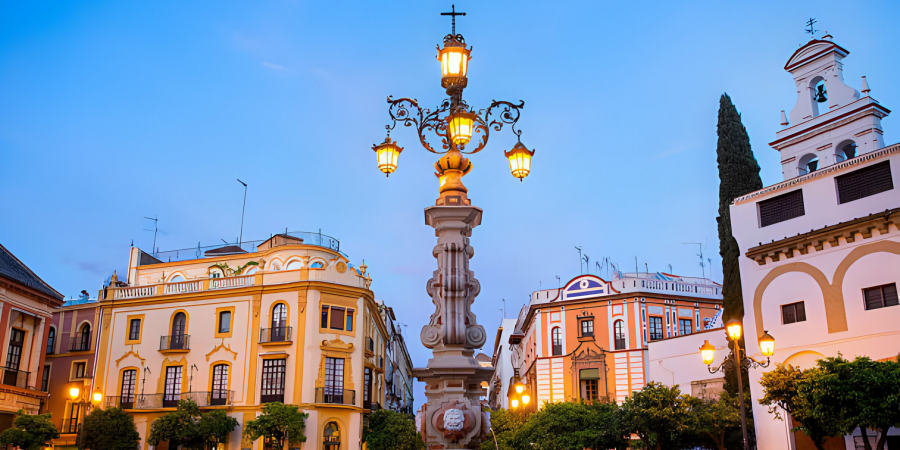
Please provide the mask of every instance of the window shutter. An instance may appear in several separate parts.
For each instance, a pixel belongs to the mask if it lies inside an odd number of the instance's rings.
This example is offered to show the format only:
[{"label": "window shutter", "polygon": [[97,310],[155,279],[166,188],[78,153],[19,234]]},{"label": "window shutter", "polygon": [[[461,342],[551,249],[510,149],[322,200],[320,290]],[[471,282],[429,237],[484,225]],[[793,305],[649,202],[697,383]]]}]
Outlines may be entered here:
[{"label": "window shutter", "polygon": [[796,305],[796,321],[799,322],[806,321],[805,311],[805,307],[804,302],[800,302],[794,305]]},{"label": "window shutter", "polygon": [[784,324],[790,324],[796,322],[794,311],[794,305],[782,305],[783,321]]},{"label": "window shutter", "polygon": [[865,304],[866,310],[881,308],[883,305],[881,292],[881,288],[872,288],[864,290]]},{"label": "window shutter", "polygon": [[898,294],[896,284],[889,285],[883,286],[883,298],[885,306],[893,306],[898,305]]},{"label": "window shutter", "polygon": [[345,309],[337,307],[331,307],[330,329],[344,330],[344,320]]},{"label": "window shutter", "polygon": [[835,178],[837,182],[839,203],[843,204],[893,189],[893,185],[890,167],[890,161],[884,161],[884,162],[872,165]]},{"label": "window shutter", "polygon": [[802,194],[802,190],[799,189],[758,203],[761,227],[765,227],[777,223],[805,215],[803,199]]}]

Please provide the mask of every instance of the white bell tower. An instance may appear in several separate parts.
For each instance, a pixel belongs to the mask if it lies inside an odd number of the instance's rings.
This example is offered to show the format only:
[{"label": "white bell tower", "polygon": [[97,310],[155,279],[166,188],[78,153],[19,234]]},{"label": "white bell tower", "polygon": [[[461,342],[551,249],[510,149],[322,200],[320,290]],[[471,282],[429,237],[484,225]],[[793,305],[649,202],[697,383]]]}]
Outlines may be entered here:
[{"label": "white bell tower", "polygon": [[832,36],[826,34],[821,40],[814,39],[803,45],[790,57],[784,69],[793,75],[797,93],[797,100],[787,119],[783,110],[781,116],[781,125],[785,127],[776,134],[776,140],[768,144],[781,152],[782,171],[785,180],[805,174],[884,147],[881,119],[891,112],[870,96],[866,79],[862,76],[861,93],[844,82],[842,61],[850,52],[832,41]]}]

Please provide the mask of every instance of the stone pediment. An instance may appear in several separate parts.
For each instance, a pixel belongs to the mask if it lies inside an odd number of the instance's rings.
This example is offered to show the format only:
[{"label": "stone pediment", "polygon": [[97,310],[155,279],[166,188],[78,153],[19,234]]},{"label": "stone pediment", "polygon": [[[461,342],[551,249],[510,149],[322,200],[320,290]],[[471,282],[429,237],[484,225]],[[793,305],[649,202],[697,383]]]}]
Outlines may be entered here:
[{"label": "stone pediment", "polygon": [[791,71],[802,65],[832,52],[837,53],[840,57],[844,57],[848,55],[849,51],[829,40],[812,40],[799,48],[789,59],[784,68],[786,71]]}]

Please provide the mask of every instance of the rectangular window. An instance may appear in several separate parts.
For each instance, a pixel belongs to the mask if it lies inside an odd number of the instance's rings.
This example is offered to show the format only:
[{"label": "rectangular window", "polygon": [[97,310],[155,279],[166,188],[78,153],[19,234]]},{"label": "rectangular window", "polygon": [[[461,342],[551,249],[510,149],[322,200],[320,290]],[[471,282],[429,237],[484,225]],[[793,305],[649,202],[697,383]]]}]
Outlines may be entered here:
[{"label": "rectangular window", "polygon": [[794,191],[769,199],[761,201],[758,204],[761,227],[764,227],[798,217],[805,215],[802,193],[802,188]]},{"label": "rectangular window", "polygon": [[650,316],[649,319],[649,340],[651,341],[660,340],[664,338],[663,331],[663,322],[662,317]]},{"label": "rectangular window", "polygon": [[263,361],[261,395],[261,403],[278,402],[284,402],[284,394],[286,363],[286,359],[267,359]]},{"label": "rectangular window", "polygon": [[890,166],[890,161],[885,161],[839,176],[835,177],[838,193],[838,198],[839,204],[847,203],[893,189],[893,185]]},{"label": "rectangular window", "polygon": [[594,379],[595,380],[584,380],[584,389],[585,395],[584,400],[598,400],[598,394],[599,390],[598,385],[598,380]]},{"label": "rectangular window", "polygon": [[580,326],[581,324],[581,335],[582,337],[587,336],[593,336],[593,320],[582,320]]},{"label": "rectangular window", "polygon": [[131,319],[129,327],[129,340],[140,340],[141,323],[141,319]]},{"label": "rectangular window", "polygon": [[12,328],[8,348],[6,367],[8,369],[18,370],[21,362],[22,347],[23,347],[25,334],[23,330]]},{"label": "rectangular window", "polygon": [[231,324],[231,311],[220,311],[219,316],[218,333],[229,333]]},{"label": "rectangular window", "polygon": [[49,388],[50,367],[51,366],[47,365],[43,368],[41,384],[41,391],[47,392]]},{"label": "rectangular window", "polygon": [[170,366],[166,368],[165,387],[163,401],[163,407],[176,407],[180,399],[182,383],[182,366]]},{"label": "rectangular window", "polygon": [[692,330],[692,321],[689,319],[679,319],[679,333],[682,335],[691,334]]},{"label": "rectangular window", "polygon": [[228,377],[228,364],[218,364],[213,367],[213,374],[212,391],[210,394],[210,405],[226,405],[228,398],[228,391],[227,387]]},{"label": "rectangular window", "polygon": [[84,362],[78,362],[74,364],[74,378],[83,378],[85,377],[85,373],[86,363]]},{"label": "rectangular window", "polygon": [[372,378],[372,371],[369,367],[364,369],[363,402],[363,409],[371,409],[371,402]]},{"label": "rectangular window", "polygon": [[806,321],[804,302],[799,302],[791,304],[782,305],[783,324],[788,324]]},{"label": "rectangular window", "polygon": [[353,318],[354,310],[342,307],[332,306],[322,306],[321,321],[320,327],[324,329],[353,331]]},{"label": "rectangular window", "polygon": [[886,285],[863,289],[866,310],[878,309],[889,306],[894,306],[898,305],[898,295],[896,283]]},{"label": "rectangular window", "polygon": [[[345,359],[326,357],[325,365],[324,394],[324,403],[330,403],[341,404],[345,403],[344,398],[343,382],[344,380],[344,365]],[[349,404],[350,399],[347,399]]]},{"label": "rectangular window", "polygon": [[137,378],[137,371],[133,369],[123,371],[120,398],[120,407],[123,409],[132,409],[134,406],[135,389]]}]

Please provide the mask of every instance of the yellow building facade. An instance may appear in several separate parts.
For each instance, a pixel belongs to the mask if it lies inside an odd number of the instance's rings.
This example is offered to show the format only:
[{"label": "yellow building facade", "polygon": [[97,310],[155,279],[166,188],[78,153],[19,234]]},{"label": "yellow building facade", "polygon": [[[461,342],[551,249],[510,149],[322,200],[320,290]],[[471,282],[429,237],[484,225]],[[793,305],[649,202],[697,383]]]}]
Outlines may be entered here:
[{"label": "yellow building facade", "polygon": [[[248,442],[242,435],[244,424],[258,415],[264,403],[277,401],[300,406],[309,416],[306,422],[307,442],[289,448],[340,450],[359,449],[364,415],[383,404],[386,330],[369,286],[371,282],[364,265],[354,268],[346,256],[329,245],[311,245],[305,242],[322,242],[321,235],[301,236],[291,233],[241,247],[231,246],[150,255],[132,247],[126,282],[115,279],[101,294],[101,321],[93,392],[102,394],[103,407],[119,406],[134,416],[143,449],[150,448],[146,440],[153,420],[174,409],[180,399],[191,399],[205,409],[223,409],[240,423],[224,447],[233,450],[266,448],[263,442]],[[167,449],[166,442],[156,448]]]}]

